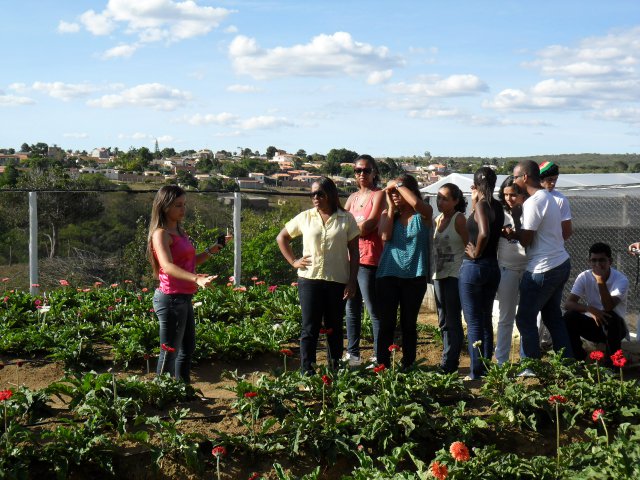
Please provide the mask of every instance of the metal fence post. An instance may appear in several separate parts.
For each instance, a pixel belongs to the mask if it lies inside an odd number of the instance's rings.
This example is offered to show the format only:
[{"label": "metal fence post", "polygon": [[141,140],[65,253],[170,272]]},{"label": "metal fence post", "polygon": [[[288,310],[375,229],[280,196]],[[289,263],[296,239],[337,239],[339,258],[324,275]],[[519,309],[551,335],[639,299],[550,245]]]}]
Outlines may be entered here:
[{"label": "metal fence post", "polygon": [[29,270],[30,292],[33,296],[39,294],[39,288],[36,286],[39,282],[38,267],[38,230],[37,207],[37,192],[29,192]]},{"label": "metal fence post", "polygon": [[241,201],[241,196],[240,192],[234,192],[233,213],[233,225],[234,247],[234,285],[240,285],[241,279]]}]

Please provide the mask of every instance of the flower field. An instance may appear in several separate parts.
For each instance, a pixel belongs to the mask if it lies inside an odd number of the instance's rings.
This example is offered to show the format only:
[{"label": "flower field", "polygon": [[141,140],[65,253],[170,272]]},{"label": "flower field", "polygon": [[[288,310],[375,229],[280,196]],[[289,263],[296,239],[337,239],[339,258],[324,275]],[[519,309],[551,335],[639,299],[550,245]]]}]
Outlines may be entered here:
[{"label": "flower field", "polygon": [[[157,320],[151,306],[152,292],[127,283],[77,288],[61,280],[59,288],[38,297],[19,291],[3,291],[0,307],[0,430],[0,478],[118,478],[421,479],[517,479],[640,479],[640,393],[637,370],[630,368],[619,354],[613,360],[620,368],[604,368],[607,359],[595,353],[587,363],[570,363],[556,355],[518,365],[491,366],[484,381],[462,382],[461,376],[440,374],[436,367],[441,348],[435,328],[421,324],[417,368],[401,372],[395,365],[403,351],[393,346],[394,368],[326,370],[322,354],[317,376],[299,376],[298,343],[300,308],[294,286],[269,286],[255,279],[252,286],[235,288],[223,283],[194,296],[197,344],[192,386],[154,375],[159,348]],[[526,366],[538,375],[532,379],[516,376]],[[321,345],[332,332],[325,330],[320,339]]]}]

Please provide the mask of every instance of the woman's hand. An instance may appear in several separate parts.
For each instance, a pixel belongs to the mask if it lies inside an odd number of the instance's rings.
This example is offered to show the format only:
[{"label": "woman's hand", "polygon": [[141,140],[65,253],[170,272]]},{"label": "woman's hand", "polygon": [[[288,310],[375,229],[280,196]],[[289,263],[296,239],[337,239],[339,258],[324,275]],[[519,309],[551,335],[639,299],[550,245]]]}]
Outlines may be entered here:
[{"label": "woman's hand", "polygon": [[292,264],[294,268],[298,269],[306,267],[311,266],[312,262],[310,256],[311,255],[307,255],[295,260]]},{"label": "woman's hand", "polygon": [[350,299],[354,297],[356,292],[357,286],[354,282],[348,282],[345,287],[343,296],[343,300],[347,300]]},{"label": "woman's hand", "polygon": [[204,274],[196,274],[196,283],[199,287],[203,288],[207,288],[216,277],[216,276]]},{"label": "woman's hand", "polygon": [[469,258],[474,259],[476,256],[475,249],[475,245],[472,243],[470,242],[466,244],[465,251],[466,254]]},{"label": "woman's hand", "polygon": [[640,254],[640,242],[636,242],[631,244],[628,246],[628,253],[632,255],[636,255]]}]

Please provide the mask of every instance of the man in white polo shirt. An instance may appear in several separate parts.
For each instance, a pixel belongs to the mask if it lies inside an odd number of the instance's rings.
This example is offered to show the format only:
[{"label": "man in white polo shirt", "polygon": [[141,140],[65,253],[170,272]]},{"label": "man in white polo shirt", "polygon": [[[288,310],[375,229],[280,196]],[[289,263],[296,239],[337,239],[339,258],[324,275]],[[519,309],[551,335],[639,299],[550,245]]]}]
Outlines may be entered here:
[{"label": "man in white polo shirt", "polygon": [[505,231],[509,238],[517,238],[526,249],[528,260],[527,267],[520,284],[520,297],[516,320],[516,324],[521,336],[521,354],[526,357],[541,358],[541,353],[536,319],[539,311],[545,325],[551,334],[554,350],[564,349],[564,355],[568,357],[573,356],[568,334],[562,316],[561,304],[563,289],[571,271],[569,255],[564,246],[561,224],[561,214],[560,209],[553,196],[541,184],[538,164],[533,161],[524,161],[516,165],[513,172],[515,183],[529,195],[522,208],[522,221],[520,225],[518,212],[513,214],[515,230]]},{"label": "man in white polo shirt", "polygon": [[612,267],[612,253],[609,245],[599,242],[592,245],[589,250],[589,261],[592,268],[579,274],[575,281],[571,292],[564,305],[566,311],[564,318],[567,327],[575,359],[582,360],[586,359],[586,353],[582,346],[581,337],[591,341],[607,344],[607,358],[621,347],[621,340],[627,335],[628,331],[624,318],[626,314],[627,295],[629,282],[626,276]]}]

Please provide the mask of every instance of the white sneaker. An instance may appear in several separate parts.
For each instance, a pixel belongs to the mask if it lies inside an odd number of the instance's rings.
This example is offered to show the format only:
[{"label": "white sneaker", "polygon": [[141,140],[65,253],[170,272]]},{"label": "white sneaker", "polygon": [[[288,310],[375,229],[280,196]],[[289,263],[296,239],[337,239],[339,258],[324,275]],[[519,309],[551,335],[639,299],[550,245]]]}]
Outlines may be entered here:
[{"label": "white sneaker", "polygon": [[362,362],[360,357],[358,356],[352,355],[348,353],[345,353],[342,358],[342,361],[347,362],[350,367],[355,367],[360,366]]},{"label": "white sneaker", "polygon": [[526,368],[521,372],[517,374],[517,377],[536,377],[536,375],[534,371],[528,368]]}]

